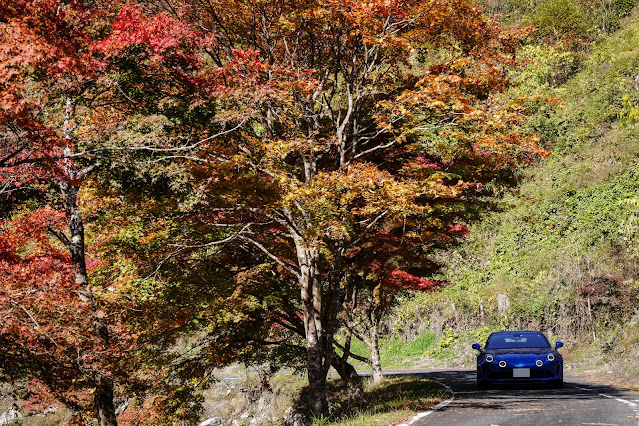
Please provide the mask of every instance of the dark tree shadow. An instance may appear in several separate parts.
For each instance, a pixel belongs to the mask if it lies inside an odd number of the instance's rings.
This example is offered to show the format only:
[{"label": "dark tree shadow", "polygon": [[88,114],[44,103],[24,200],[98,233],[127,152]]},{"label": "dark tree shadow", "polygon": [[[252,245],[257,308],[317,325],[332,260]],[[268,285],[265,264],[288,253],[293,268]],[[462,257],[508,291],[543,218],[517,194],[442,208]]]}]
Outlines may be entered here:
[{"label": "dark tree shadow", "polygon": [[[343,421],[363,413],[378,414],[399,410],[406,410],[418,412],[428,410],[441,401],[449,397],[449,393],[447,389],[439,384],[428,379],[414,375],[392,375],[379,384],[366,383],[364,387],[365,395],[365,400],[362,404],[356,403],[351,398],[347,385],[339,378],[330,378],[327,385],[329,408],[331,413],[328,421],[333,422]],[[302,415],[309,423],[313,418],[310,406],[311,397],[309,387],[305,385],[295,402],[294,407],[295,413]]]}]

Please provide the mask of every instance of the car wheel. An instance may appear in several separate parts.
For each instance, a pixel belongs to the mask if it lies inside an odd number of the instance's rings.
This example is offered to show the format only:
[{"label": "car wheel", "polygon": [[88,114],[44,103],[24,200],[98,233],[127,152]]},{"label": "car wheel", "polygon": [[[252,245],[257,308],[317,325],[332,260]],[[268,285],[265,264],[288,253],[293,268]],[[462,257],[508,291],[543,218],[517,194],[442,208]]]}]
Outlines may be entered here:
[{"label": "car wheel", "polygon": [[480,390],[484,390],[489,388],[490,386],[490,384],[484,381],[477,380],[477,389]]},{"label": "car wheel", "polygon": [[562,389],[564,386],[563,380],[557,380],[552,383],[552,388],[558,389]]}]

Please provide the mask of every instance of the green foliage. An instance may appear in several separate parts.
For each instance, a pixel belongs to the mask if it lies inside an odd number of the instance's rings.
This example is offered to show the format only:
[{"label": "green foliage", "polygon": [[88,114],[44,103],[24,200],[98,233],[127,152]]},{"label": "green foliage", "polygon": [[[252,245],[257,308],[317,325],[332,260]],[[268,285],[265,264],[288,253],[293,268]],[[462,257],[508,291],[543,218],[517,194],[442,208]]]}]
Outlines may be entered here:
[{"label": "green foliage", "polygon": [[614,0],[614,6],[615,8],[618,12],[620,16],[625,16],[630,15],[630,14],[635,6],[636,6],[636,2],[633,0]]},{"label": "green foliage", "polygon": [[575,71],[579,65],[576,53],[571,51],[567,51],[548,45],[539,45],[531,44],[523,47],[520,52],[520,55],[529,61],[527,66],[515,74],[513,79],[519,86],[517,93],[529,93],[544,92],[565,82]]},{"label": "green foliage", "polygon": [[[363,342],[356,338],[351,339],[350,353],[361,357],[370,358],[370,348]],[[342,345],[344,344],[344,340],[342,336],[336,336],[336,340]],[[338,356],[343,356],[343,351],[338,347],[335,348],[336,352]]]},{"label": "green foliage", "polygon": [[487,325],[483,325],[476,328],[471,331],[470,336],[474,343],[480,343],[482,346],[492,332],[496,330]]},{"label": "green foliage", "polygon": [[639,118],[639,107],[629,101],[628,95],[627,97],[625,94],[622,100],[622,105],[621,110],[618,114],[618,118],[620,125],[624,126],[636,123]]},{"label": "green foliage", "polygon": [[558,38],[568,33],[583,35],[588,31],[588,20],[582,3],[576,0],[546,0],[539,2],[529,18],[529,23],[537,27],[540,34],[545,36],[549,35]]},{"label": "green foliage", "polygon": [[621,25],[621,19],[626,16],[630,15],[636,4],[636,0],[605,0],[596,5],[591,5],[593,22],[603,33],[610,33],[619,29]]},{"label": "green foliage", "polygon": [[448,348],[458,339],[459,335],[450,328],[446,328],[444,331],[440,341],[439,347],[443,349]]},{"label": "green foliage", "polygon": [[619,232],[622,239],[627,246],[627,250],[630,258],[635,260],[639,255],[639,200],[635,198],[621,200],[620,203],[633,208],[622,221],[619,228]]},{"label": "green foliage", "polygon": [[327,426],[331,424],[330,419],[326,417],[323,415],[319,416],[312,419],[312,421],[311,425],[314,426]]},{"label": "green foliage", "polygon": [[411,357],[418,355],[423,355],[432,345],[436,339],[436,335],[433,333],[425,333],[420,335],[413,340],[407,344],[403,352],[406,356]]},{"label": "green foliage", "polygon": [[570,45],[581,48],[586,46],[600,35],[613,33],[623,26],[623,20],[631,14],[637,4],[636,0],[605,0],[589,3],[578,0],[538,0],[534,1],[514,0],[483,0],[490,12],[499,16],[501,20],[513,25],[532,25],[536,27],[539,38],[546,42],[550,41],[559,45]]},{"label": "green foliage", "polygon": [[[490,332],[508,328],[527,328],[538,329],[560,336],[560,340],[591,339],[609,335],[630,316],[638,300],[635,279],[637,269],[635,263],[639,250],[637,194],[639,190],[639,145],[635,137],[639,126],[636,120],[639,62],[639,22],[634,22],[608,39],[600,41],[586,57],[550,46],[525,46],[523,52],[531,62],[515,76],[520,85],[511,92],[515,97],[535,91],[562,97],[564,103],[554,108],[539,108],[529,125],[548,141],[553,153],[544,164],[525,171],[518,191],[506,195],[500,203],[500,211],[486,216],[482,222],[471,227],[471,234],[464,246],[442,254],[441,259],[448,267],[441,278],[451,283],[439,293],[419,295],[405,301],[395,315],[397,329],[403,333],[419,318],[425,318],[418,330],[431,330],[443,334],[440,348],[457,350],[447,333],[476,329],[476,341],[483,343]],[[510,304],[503,312],[498,309],[497,294]],[[431,349],[429,356],[446,356]]]},{"label": "green foliage", "polygon": [[454,352],[453,348],[449,347],[445,347],[447,348],[444,348],[432,351],[429,354],[429,356],[436,360],[442,361],[445,360],[450,359],[454,356]]},{"label": "green foliage", "polygon": [[382,341],[380,354],[382,361],[382,365],[387,366],[395,366],[400,364],[407,359],[424,357],[429,351],[436,341],[438,336],[431,332],[426,332],[409,341],[405,341],[403,338],[396,336],[391,337],[388,341]]}]

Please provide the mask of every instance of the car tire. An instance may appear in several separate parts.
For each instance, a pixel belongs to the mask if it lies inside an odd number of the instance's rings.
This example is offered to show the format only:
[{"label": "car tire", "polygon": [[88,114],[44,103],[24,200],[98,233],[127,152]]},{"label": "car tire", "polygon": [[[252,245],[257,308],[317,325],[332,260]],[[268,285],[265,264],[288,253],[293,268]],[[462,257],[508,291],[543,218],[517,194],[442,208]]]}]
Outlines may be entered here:
[{"label": "car tire", "polygon": [[557,380],[552,383],[552,388],[559,389],[563,389],[564,385],[564,384],[563,380]]},{"label": "car tire", "polygon": [[489,389],[490,388],[490,384],[484,381],[477,380],[477,388],[478,390],[482,390]]}]

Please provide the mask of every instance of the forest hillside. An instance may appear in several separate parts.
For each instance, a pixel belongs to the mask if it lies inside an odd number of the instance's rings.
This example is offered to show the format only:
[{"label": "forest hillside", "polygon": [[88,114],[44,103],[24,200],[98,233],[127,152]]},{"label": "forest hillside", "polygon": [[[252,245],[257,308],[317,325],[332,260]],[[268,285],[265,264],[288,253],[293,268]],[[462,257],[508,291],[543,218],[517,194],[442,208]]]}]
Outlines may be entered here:
[{"label": "forest hillside", "polygon": [[[638,312],[639,283],[637,265],[639,229],[639,142],[637,138],[639,106],[639,22],[634,11],[603,28],[601,10],[587,14],[577,1],[540,2],[539,8],[523,15],[505,1],[499,8],[522,20],[540,25],[537,41],[523,48],[530,59],[529,65],[515,75],[520,84],[513,91],[535,92],[558,97],[561,101],[536,115],[528,124],[539,133],[552,153],[547,160],[522,172],[517,190],[507,191],[493,212],[471,225],[468,240],[459,247],[441,254],[441,262],[445,265],[441,278],[450,284],[439,293],[419,294],[398,306],[392,323],[395,333],[432,342],[425,353],[448,362],[471,362],[470,342],[485,340],[489,332],[512,328],[542,330],[554,339],[567,342],[567,360],[574,365],[613,367],[627,378],[636,378],[639,371],[631,360],[636,359],[639,349]],[[551,8],[579,11],[578,18],[565,14],[552,19],[546,16]],[[589,17],[600,25],[587,24]]]}]

